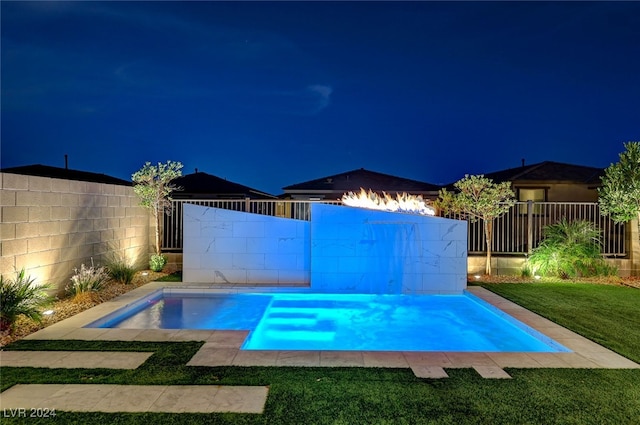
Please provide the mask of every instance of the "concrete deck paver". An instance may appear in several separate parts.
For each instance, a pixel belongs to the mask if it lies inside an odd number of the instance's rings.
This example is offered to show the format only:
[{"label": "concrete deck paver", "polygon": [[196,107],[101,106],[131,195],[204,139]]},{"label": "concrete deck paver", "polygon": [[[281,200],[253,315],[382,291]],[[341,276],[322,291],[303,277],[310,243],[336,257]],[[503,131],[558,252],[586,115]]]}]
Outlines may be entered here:
[{"label": "concrete deck paver", "polygon": [[58,391],[54,392],[50,397],[43,401],[41,406],[49,409],[54,408],[57,410],[78,411],[93,411],[94,407],[99,403],[109,394],[118,388],[118,385],[107,384],[101,385],[92,385],[89,389],[87,385],[77,384],[68,384]]},{"label": "concrete deck paver", "polygon": [[416,377],[421,378],[435,379],[439,379],[448,378],[449,376],[443,368],[438,366],[411,366],[411,369]]},{"label": "concrete deck paver", "polygon": [[102,352],[80,351],[0,351],[0,365],[10,367],[64,368],[96,368],[119,369],[135,369],[145,362],[153,353],[151,352],[112,352],[106,351]]},{"label": "concrete deck paver", "polygon": [[[142,412],[150,411],[150,408],[166,389],[166,385],[155,385],[151,386],[139,385],[122,385],[105,395],[97,404],[93,406],[92,411],[115,412]],[[59,410],[65,410],[63,406]]]},{"label": "concrete deck paver", "polygon": [[491,379],[511,379],[511,376],[507,373],[501,368],[496,366],[473,366],[473,369],[484,378]]},{"label": "concrete deck paver", "polygon": [[276,366],[307,366],[316,367],[320,366],[320,351],[280,351],[278,356]]},{"label": "concrete deck paver", "polygon": [[0,394],[0,409],[17,409],[42,408],[66,411],[97,412],[156,412],[179,413],[205,413],[224,412],[247,413],[262,413],[268,393],[268,386],[204,386],[130,385],[90,384],[18,384]]},{"label": "concrete deck paver", "polygon": [[218,331],[213,331],[212,335],[207,339],[207,344],[211,347],[239,348],[243,345],[245,340],[248,335],[249,331],[228,331],[216,330]]},{"label": "concrete deck paver", "polygon": [[123,329],[116,328],[112,329],[108,329],[108,331],[100,335],[100,340],[117,341],[132,341],[136,340],[137,336],[144,330],[140,329]]},{"label": "concrete deck paver", "polygon": [[38,408],[54,408],[51,406],[45,406],[44,401],[58,391],[62,390],[67,385],[63,384],[18,384],[0,393],[0,407],[4,412],[6,409],[27,408],[33,407]]},{"label": "concrete deck paver", "polygon": [[207,366],[211,367],[218,366],[227,366],[232,365],[233,361],[239,350],[236,348],[220,348],[214,345],[210,345],[209,343],[205,343],[191,359],[187,364],[187,366]]},{"label": "concrete deck paver", "polygon": [[[504,368],[504,367],[523,368],[538,368],[543,367],[541,362],[538,361],[535,355],[540,353],[511,353],[495,352],[486,354],[497,366]],[[569,367],[567,363],[559,363],[557,367]],[[552,353],[553,357],[557,358],[557,353]],[[554,367],[553,365],[548,367]]]},{"label": "concrete deck paver", "polygon": [[362,352],[356,351],[322,351],[320,354],[320,366],[325,367],[364,367],[364,362]]},{"label": "concrete deck paver", "polygon": [[218,412],[232,412],[261,413],[263,412],[268,392],[268,387],[261,387],[257,386],[253,387],[245,386],[220,386],[215,396],[212,406]]},{"label": "concrete deck paver", "polygon": [[453,367],[452,361],[447,357],[446,353],[442,352],[403,352],[404,356],[406,360],[410,366],[430,366],[449,367]]},{"label": "concrete deck paver", "polygon": [[247,351],[239,350],[233,360],[232,365],[237,366],[274,366],[277,364],[277,360],[279,353],[278,351],[249,350]]},{"label": "concrete deck paver", "polygon": [[447,352],[446,354],[447,358],[451,361],[452,366],[448,367],[457,368],[467,368],[475,366],[498,366],[491,358],[487,353],[477,352]]},{"label": "concrete deck paver", "polygon": [[215,331],[205,330],[191,330],[186,329],[182,330],[179,330],[176,334],[171,336],[171,341],[207,341],[213,335]]},{"label": "concrete deck paver", "polygon": [[219,386],[205,386],[201,387],[191,386],[168,386],[151,407],[151,411],[162,411],[174,413],[194,413],[210,411],[213,404],[216,393],[218,392]]},{"label": "concrete deck paver", "polygon": [[363,352],[362,354],[365,367],[373,367],[396,368],[408,368],[409,364],[405,356],[402,352]]}]

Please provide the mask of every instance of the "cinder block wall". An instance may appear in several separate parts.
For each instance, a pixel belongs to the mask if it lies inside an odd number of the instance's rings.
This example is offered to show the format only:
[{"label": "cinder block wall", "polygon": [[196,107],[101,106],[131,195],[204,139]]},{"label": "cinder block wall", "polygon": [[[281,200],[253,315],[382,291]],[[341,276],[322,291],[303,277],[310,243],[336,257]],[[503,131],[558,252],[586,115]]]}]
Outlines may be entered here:
[{"label": "cinder block wall", "polygon": [[39,283],[49,282],[60,292],[68,283],[74,268],[79,268],[82,263],[90,266],[92,257],[95,265],[105,265],[107,261],[116,258],[124,259],[137,268],[148,268],[148,257],[152,249],[153,229],[148,211],[138,205],[138,199],[130,186],[124,186],[4,173],[0,173],[0,249],[1,253],[0,272],[6,277],[13,277],[15,270],[25,269],[27,273]]}]

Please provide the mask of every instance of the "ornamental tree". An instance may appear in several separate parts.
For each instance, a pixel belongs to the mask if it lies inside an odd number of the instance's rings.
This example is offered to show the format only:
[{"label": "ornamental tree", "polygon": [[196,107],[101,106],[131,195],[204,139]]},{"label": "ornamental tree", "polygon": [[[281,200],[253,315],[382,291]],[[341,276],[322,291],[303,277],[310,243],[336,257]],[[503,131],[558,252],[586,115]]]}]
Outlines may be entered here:
[{"label": "ornamental tree", "polygon": [[454,184],[457,192],[450,192],[445,189],[440,189],[439,196],[434,205],[445,213],[459,214],[472,222],[479,219],[483,220],[486,245],[486,259],[485,274],[491,275],[491,261],[493,226],[493,221],[508,211],[515,203],[514,193],[511,188],[510,182],[494,183],[492,179],[487,178],[482,175],[465,175],[465,177]]},{"label": "ornamental tree", "polygon": [[171,208],[170,195],[174,190],[181,190],[170,182],[176,178],[181,176],[182,162],[167,161],[165,164],[161,163],[154,165],[148,162],[138,171],[132,175],[132,180],[134,184],[133,190],[140,199],[140,205],[150,210],[156,222],[155,243],[155,247],[156,255],[161,255],[163,228],[162,219],[165,213],[171,213]]},{"label": "ornamental tree", "polygon": [[624,144],[625,150],[619,156],[620,159],[618,163],[610,165],[605,171],[602,181],[603,186],[598,188],[600,209],[601,214],[610,216],[616,223],[626,222],[635,218],[640,218],[640,142],[629,142]]}]

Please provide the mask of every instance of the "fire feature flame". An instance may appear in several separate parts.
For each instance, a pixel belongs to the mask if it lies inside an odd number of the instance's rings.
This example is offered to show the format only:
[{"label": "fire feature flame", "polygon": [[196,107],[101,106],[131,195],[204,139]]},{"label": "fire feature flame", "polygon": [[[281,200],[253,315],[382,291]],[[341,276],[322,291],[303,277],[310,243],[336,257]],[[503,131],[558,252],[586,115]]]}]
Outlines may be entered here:
[{"label": "fire feature flame", "polygon": [[421,195],[412,195],[407,193],[397,194],[395,199],[384,191],[382,197],[371,190],[366,191],[362,187],[359,193],[350,192],[346,193],[342,196],[342,201],[344,205],[384,211],[401,212],[414,214],[435,216],[435,209],[427,205]]}]

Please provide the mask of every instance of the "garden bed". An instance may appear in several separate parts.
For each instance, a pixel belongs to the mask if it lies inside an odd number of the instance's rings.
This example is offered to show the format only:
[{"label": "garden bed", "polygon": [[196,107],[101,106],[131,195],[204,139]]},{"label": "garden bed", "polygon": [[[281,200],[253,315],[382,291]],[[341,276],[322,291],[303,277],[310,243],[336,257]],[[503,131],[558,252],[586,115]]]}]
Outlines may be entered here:
[{"label": "garden bed", "polygon": [[91,293],[90,296],[84,296],[80,300],[69,297],[56,300],[48,309],[53,311],[53,314],[43,316],[42,323],[37,323],[25,317],[19,317],[15,324],[14,332],[11,334],[7,332],[0,334],[0,347],[3,347],[30,334],[57,322],[68,318],[148,283],[166,276],[170,273],[146,270],[137,272],[131,284],[124,284],[114,281],[108,282],[103,289],[96,293]]}]

